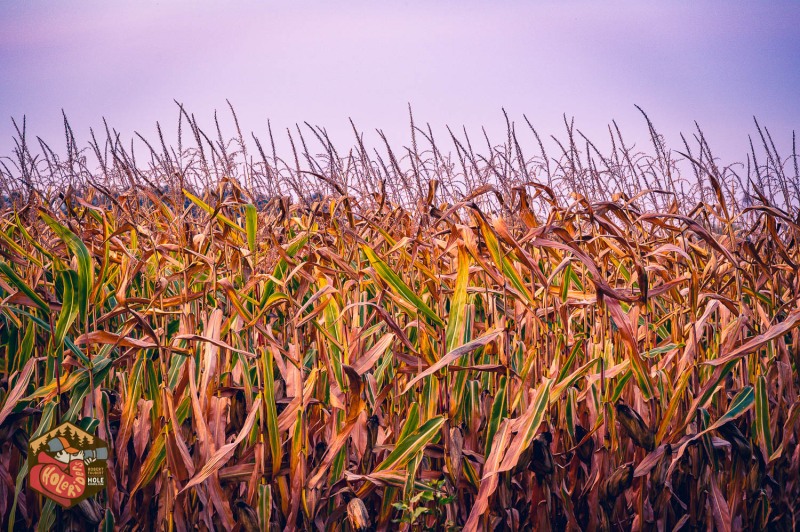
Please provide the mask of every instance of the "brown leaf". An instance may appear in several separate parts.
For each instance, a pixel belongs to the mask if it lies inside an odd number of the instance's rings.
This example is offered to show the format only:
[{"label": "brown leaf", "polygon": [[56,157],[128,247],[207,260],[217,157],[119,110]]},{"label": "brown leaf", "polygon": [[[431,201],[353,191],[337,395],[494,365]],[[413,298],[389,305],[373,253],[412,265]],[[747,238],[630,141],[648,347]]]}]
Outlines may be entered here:
[{"label": "brown leaf", "polygon": [[511,421],[505,418],[501,423],[492,441],[492,445],[490,453],[483,468],[483,472],[477,496],[464,527],[464,531],[471,532],[478,530],[480,518],[485,513],[489,506],[488,502],[490,497],[496,489],[499,481],[498,470],[502,459],[510,442],[511,428]]},{"label": "brown leaf", "polygon": [[173,396],[171,390],[165,387],[164,392],[165,402],[167,406],[167,412],[171,425],[170,430],[167,431],[166,441],[166,445],[168,460],[168,464],[171,464],[173,473],[179,481],[184,481],[194,475],[195,470],[191,455],[185,442],[180,433],[180,427],[175,410]]},{"label": "brown leaf", "polygon": [[709,482],[711,489],[708,498],[709,503],[717,530],[724,532],[730,532],[731,528],[731,517],[728,504],[722,493],[716,480],[715,476],[712,472],[709,476]]},{"label": "brown leaf", "polygon": [[219,348],[223,348],[233,352],[239,353],[251,358],[255,358],[255,354],[246,350],[236,348],[223,341],[195,334],[181,334],[174,337],[175,340],[189,340],[209,343]]},{"label": "brown leaf", "polygon": [[765,344],[777,338],[781,337],[794,328],[800,321],[800,309],[795,309],[781,322],[771,326],[768,330],[761,334],[750,339],[727,355],[715,359],[703,361],[704,364],[717,367],[724,365],[733,360],[741,358],[755,351]]},{"label": "brown leaf", "polygon": [[147,349],[159,347],[156,343],[151,340],[139,339],[123,336],[105,331],[95,331],[81,335],[75,340],[76,345],[102,344],[133,348]]},{"label": "brown leaf", "polygon": [[212,475],[216,474],[219,470],[231,457],[235,449],[249,434],[254,424],[261,402],[260,396],[255,402],[241,430],[234,440],[220,448],[205,463],[202,468],[180,491],[181,493],[196,485],[200,484]]},{"label": "brown leaf", "polygon": [[139,414],[133,424],[133,438],[134,448],[137,458],[141,459],[145,449],[150,440],[151,434],[151,419],[150,412],[153,406],[153,400],[139,399],[138,405],[139,409]]},{"label": "brown leaf", "polygon": [[365,353],[355,361],[352,365],[356,372],[361,375],[369,371],[382,354],[389,348],[396,337],[395,334],[390,332],[384,335]]},{"label": "brown leaf", "polygon": [[17,378],[14,387],[8,394],[3,405],[3,407],[0,411],[0,426],[12,411],[18,402],[24,395],[34,369],[37,358],[31,357],[26,363],[22,370],[17,374]]},{"label": "brown leaf", "polygon": [[486,333],[480,337],[457,348],[448,353],[435,363],[420,373],[409,382],[400,394],[406,394],[417,382],[426,377],[445,367],[467,353],[472,351],[493,341],[501,335],[505,331],[501,328],[496,328]]}]

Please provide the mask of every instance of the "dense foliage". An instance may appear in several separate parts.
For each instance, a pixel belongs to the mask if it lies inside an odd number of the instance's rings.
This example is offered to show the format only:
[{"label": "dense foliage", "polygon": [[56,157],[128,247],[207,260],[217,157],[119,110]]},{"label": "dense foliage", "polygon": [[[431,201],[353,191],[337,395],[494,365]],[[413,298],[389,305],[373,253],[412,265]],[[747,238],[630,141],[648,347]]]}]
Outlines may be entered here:
[{"label": "dense foliage", "polygon": [[[445,201],[433,179],[413,206],[401,205],[377,188],[372,195],[333,194],[294,204],[287,196],[261,203],[231,178],[201,193],[137,185],[120,194],[93,188],[63,194],[58,204],[35,192],[0,214],[0,517],[10,529],[112,527],[141,530],[226,529],[548,529],[792,528],[800,495],[800,395],[799,213],[771,205],[763,192],[746,206],[731,202],[726,183],[709,173],[707,199],[690,206],[669,196],[566,197],[534,181],[505,191],[487,184]],[[110,443],[108,490],[66,512],[27,488],[26,443],[68,419]]]}]

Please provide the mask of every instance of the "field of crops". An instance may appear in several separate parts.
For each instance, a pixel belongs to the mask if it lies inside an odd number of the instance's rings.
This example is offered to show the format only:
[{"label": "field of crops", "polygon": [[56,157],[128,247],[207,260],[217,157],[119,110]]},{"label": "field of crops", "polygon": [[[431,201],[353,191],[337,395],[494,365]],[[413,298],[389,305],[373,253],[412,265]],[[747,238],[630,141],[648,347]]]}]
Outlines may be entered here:
[{"label": "field of crops", "polygon": [[[113,195],[95,187],[64,193],[57,204],[34,193],[0,213],[0,520],[11,529],[84,529],[395,530],[579,530],[792,529],[800,496],[800,410],[798,368],[800,364],[800,222],[796,209],[781,208],[756,184],[747,205],[733,200],[727,182],[701,170],[706,189],[693,205],[675,193],[595,195],[577,188],[571,196],[533,180],[504,190],[483,182],[457,194],[444,194],[446,171],[427,167],[442,180],[425,182],[413,203],[378,187],[359,197],[340,187],[306,201],[251,196],[238,181],[224,178],[203,192],[138,185]],[[110,443],[107,490],[66,511],[27,488],[27,443],[67,420]],[[339,187],[333,168],[311,168],[325,187]],[[576,161],[563,175],[581,175]],[[677,170],[663,165],[661,176]]]}]

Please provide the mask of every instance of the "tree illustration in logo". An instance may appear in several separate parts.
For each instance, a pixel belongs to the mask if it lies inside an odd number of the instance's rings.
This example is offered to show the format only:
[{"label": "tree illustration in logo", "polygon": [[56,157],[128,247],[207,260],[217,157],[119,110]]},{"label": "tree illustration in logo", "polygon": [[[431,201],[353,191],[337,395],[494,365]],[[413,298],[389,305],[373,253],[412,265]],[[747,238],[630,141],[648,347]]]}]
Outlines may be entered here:
[{"label": "tree illustration in logo", "polygon": [[108,454],[106,443],[96,438],[70,423],[65,423],[30,443],[28,456],[29,464],[29,481],[31,488],[66,508],[68,508],[97,493],[105,488],[106,461]]}]

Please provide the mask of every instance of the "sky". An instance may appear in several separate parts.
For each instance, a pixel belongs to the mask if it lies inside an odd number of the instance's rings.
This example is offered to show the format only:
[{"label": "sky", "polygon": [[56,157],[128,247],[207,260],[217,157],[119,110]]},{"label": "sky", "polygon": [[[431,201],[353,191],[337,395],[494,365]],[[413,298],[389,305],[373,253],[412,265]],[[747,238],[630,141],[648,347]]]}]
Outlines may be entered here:
[{"label": "sky", "polygon": [[[498,143],[505,138],[504,108],[521,129],[526,115],[542,135],[564,136],[564,115],[574,119],[577,127],[600,145],[607,138],[608,124],[615,119],[627,140],[647,149],[647,126],[634,105],[643,107],[672,148],[681,149],[680,131],[692,136],[696,120],[722,162],[741,161],[748,150],[748,135],[757,135],[752,116],[771,131],[780,149],[790,149],[793,130],[800,129],[800,2],[779,0],[742,2],[700,1],[649,2],[529,1],[441,1],[253,2],[241,0],[193,1],[5,0],[0,7],[0,156],[11,154],[14,131],[11,119],[26,117],[29,134],[39,136],[56,148],[63,145],[62,109],[67,113],[80,146],[87,143],[90,129],[103,130],[102,117],[127,140],[136,132],[153,139],[157,120],[168,133],[177,130],[178,100],[210,130],[217,110],[227,133],[233,134],[226,98],[235,106],[243,130],[266,136],[268,118],[275,132],[306,122],[325,127],[338,146],[352,145],[349,117],[375,146],[377,127],[396,145],[409,145],[408,104],[418,123],[430,123],[437,138],[445,140],[445,124],[479,138],[482,125]],[[521,140],[535,146],[533,138],[521,132]]]}]

